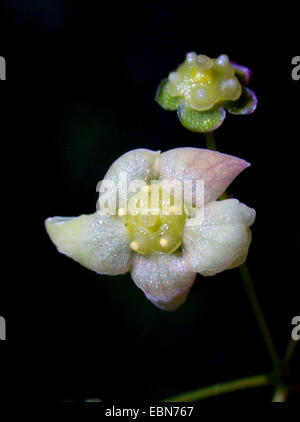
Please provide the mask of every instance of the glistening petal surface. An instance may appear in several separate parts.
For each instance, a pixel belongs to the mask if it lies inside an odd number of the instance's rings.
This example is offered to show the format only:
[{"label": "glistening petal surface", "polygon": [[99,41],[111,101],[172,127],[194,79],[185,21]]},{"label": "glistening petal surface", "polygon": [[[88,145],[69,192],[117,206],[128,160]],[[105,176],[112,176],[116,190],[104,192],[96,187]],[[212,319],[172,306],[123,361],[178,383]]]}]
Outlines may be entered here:
[{"label": "glistening petal surface", "polygon": [[129,245],[128,233],[123,223],[118,217],[105,215],[101,216],[97,213],[90,215],[82,215],[78,217],[58,217],[48,218],[45,223],[47,231],[52,241],[60,252],[64,254],[78,262],[82,265],[98,273],[112,275],[122,274],[128,272],[131,264],[132,252]]},{"label": "glistening petal surface", "polygon": [[215,107],[211,108],[206,111],[199,111],[195,110],[191,107],[186,104],[181,104],[177,111],[179,119],[183,126],[189,130],[194,132],[198,132],[202,133],[209,132],[216,130],[223,122],[226,116],[226,111],[221,107]]},{"label": "glistening petal surface", "polygon": [[213,202],[205,206],[204,213],[204,221],[201,223],[197,216],[191,219],[188,225],[186,225],[183,236],[183,246],[184,256],[193,271],[199,272],[203,275],[210,276],[230,268],[233,268],[242,264],[246,259],[251,239],[251,233],[249,228],[253,223],[255,219],[255,210],[248,207],[235,199],[230,199],[226,200]]},{"label": "glistening petal surface", "polygon": [[119,176],[122,172],[127,174],[127,180],[128,184],[134,180],[141,180],[147,183],[151,180],[157,178],[158,176],[156,165],[157,159],[158,161],[160,155],[160,151],[154,151],[146,149],[136,149],[126,153],[116,160],[111,166],[105,175],[104,180],[109,180],[114,182],[117,187],[119,187]]},{"label": "glistening petal surface", "polygon": [[175,253],[171,254],[164,254],[148,256],[138,255],[134,256],[131,272],[132,278],[137,286],[142,289],[148,299],[158,307],[164,310],[173,311],[183,304],[189,291],[193,284],[196,277],[196,273],[192,272],[187,266],[185,261],[180,253]]}]

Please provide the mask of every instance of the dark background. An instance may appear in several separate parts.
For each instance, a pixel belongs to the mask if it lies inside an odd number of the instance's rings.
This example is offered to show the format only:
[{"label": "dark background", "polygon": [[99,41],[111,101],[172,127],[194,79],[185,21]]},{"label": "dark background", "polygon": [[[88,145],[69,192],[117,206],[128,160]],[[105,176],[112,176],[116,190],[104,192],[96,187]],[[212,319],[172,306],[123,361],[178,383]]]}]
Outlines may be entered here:
[{"label": "dark background", "polygon": [[[191,51],[215,57],[222,53],[252,69],[255,75],[249,87],[256,91],[259,101],[257,112],[249,116],[229,116],[215,134],[219,151],[238,156],[253,164],[230,185],[229,192],[257,211],[248,262],[261,303],[279,353],[283,355],[292,330],[291,317],[300,314],[298,261],[296,253],[298,247],[299,113],[300,83],[291,79],[291,58],[299,54],[299,36],[292,9],[288,13],[279,5],[263,13],[259,7],[251,3],[222,7],[216,3],[186,2],[135,2],[103,4],[52,0],[20,1],[1,1],[0,34],[0,54],[7,60],[7,82],[1,83],[2,221],[3,244],[0,313],[7,321],[7,341],[0,344],[0,351],[10,384],[9,394],[17,399],[28,395],[31,400],[82,400],[92,397],[108,400],[158,400],[181,392],[240,377],[269,372],[271,367],[237,270],[226,271],[212,278],[198,276],[185,304],[174,313],[165,313],[154,307],[134,284],[129,275],[116,277],[99,276],[58,253],[44,230],[44,218],[55,215],[75,215],[94,212],[97,198],[95,187],[113,161],[128,150],[140,147],[161,150],[185,146],[204,147],[204,136],[187,131],[181,126],[174,112],[165,112],[153,100],[159,81],[184,60],[186,52]],[[269,401],[273,389],[266,388],[227,395],[214,401],[234,401],[238,399]],[[299,374],[299,354],[293,361],[294,371]]]}]

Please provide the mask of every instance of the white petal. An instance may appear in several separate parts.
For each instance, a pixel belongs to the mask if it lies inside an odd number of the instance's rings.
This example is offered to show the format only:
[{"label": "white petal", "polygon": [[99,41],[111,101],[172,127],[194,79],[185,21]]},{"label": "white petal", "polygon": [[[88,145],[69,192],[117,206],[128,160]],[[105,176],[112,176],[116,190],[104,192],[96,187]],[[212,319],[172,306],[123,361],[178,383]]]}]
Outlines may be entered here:
[{"label": "white petal", "polygon": [[[111,165],[104,178],[106,180],[113,181],[118,188],[119,186],[119,177],[122,173],[127,175],[127,180],[128,184],[134,180],[141,180],[147,183],[154,179],[158,177],[157,167],[160,154],[160,151],[154,151],[146,149],[136,149],[126,153],[120,157]],[[131,195],[129,193],[128,197]]]},{"label": "white petal", "polygon": [[158,307],[164,310],[173,311],[186,301],[186,297],[194,282],[196,274],[188,268],[181,254],[177,253],[172,254],[165,254],[148,256],[136,255],[133,260],[131,274],[134,281],[137,286],[142,289],[148,299]]},{"label": "white petal", "polygon": [[123,223],[119,217],[109,216],[101,216],[96,213],[91,215],[82,215],[78,217],[58,217],[48,218],[45,223],[47,231],[52,241],[56,246],[58,251],[70,257],[84,266],[98,273],[111,275],[122,274],[128,272],[131,264],[132,252],[129,245],[128,233]]},{"label": "white petal", "polygon": [[[204,180],[204,204],[215,200],[221,195],[240,172],[250,165],[245,161],[236,157],[218,152],[205,149],[185,147],[186,148],[178,148],[170,150],[161,154],[159,162],[160,178],[167,180],[178,180],[182,181],[187,180]],[[203,204],[196,201],[197,207]]]},{"label": "white petal", "polygon": [[184,256],[193,270],[207,276],[216,274],[226,269],[237,267],[245,261],[247,256],[249,246],[251,242],[251,233],[249,228],[253,223],[255,219],[255,210],[248,207],[235,199],[230,199],[226,200],[212,202],[205,206],[204,213],[204,220],[201,225],[197,225],[197,216],[189,220],[189,225],[186,225],[183,236]]}]

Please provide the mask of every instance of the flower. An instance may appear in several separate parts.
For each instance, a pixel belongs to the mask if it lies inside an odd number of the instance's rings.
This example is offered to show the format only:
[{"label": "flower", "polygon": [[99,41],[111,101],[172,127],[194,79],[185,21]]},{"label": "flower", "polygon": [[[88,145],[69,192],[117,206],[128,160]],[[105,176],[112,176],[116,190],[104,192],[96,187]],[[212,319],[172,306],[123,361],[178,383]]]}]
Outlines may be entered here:
[{"label": "flower", "polygon": [[[118,201],[116,215],[108,215],[98,211],[93,214],[76,217],[58,217],[48,218],[45,223],[47,232],[59,251],[97,273],[111,275],[123,274],[130,271],[134,282],[157,307],[166,310],[174,310],[183,303],[194,282],[197,273],[207,276],[211,276],[224,270],[236,267],[242,264],[246,259],[251,239],[250,227],[255,220],[255,211],[235,199],[217,200],[237,175],[249,165],[245,160],[211,150],[185,147],[173,149],[162,153],[144,149],[136,149],[123,155],[111,165],[101,185],[108,181],[116,185],[116,190],[120,194],[120,175],[126,172],[128,184],[134,180],[141,180],[145,185],[136,193],[131,193],[128,201],[140,205],[136,214],[126,213]],[[182,213],[175,212],[177,203],[173,202],[165,216],[161,210],[165,204],[161,194],[163,189],[174,180],[182,186],[187,181],[204,181],[204,194],[201,200],[193,194],[190,201],[185,202]],[[144,211],[149,205],[148,196],[156,187],[160,193],[158,199],[158,212],[147,215]]]},{"label": "flower", "polygon": [[257,103],[257,98],[254,92],[245,86],[250,82],[253,73],[247,68],[230,61],[227,55],[220,55],[217,59],[212,59],[204,55],[198,55],[194,52],[191,52],[186,55],[186,59],[178,68],[175,72],[171,72],[168,77],[162,81],[157,91],[155,99],[165,110],[176,110],[180,121],[187,129],[197,132],[208,132],[214,130],[220,126],[226,117],[226,110],[233,114],[250,114],[256,109]]}]

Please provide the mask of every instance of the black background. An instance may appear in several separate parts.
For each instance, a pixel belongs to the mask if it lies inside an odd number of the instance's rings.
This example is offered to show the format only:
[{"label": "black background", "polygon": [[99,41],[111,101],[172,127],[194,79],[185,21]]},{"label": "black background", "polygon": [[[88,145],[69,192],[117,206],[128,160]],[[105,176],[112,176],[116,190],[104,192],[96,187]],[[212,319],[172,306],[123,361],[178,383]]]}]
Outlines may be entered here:
[{"label": "black background", "polygon": [[[7,81],[1,83],[2,221],[3,244],[0,313],[7,321],[7,341],[0,344],[1,361],[10,381],[10,395],[20,398],[28,395],[31,400],[83,400],[87,398],[157,400],[174,394],[239,377],[268,372],[271,367],[237,270],[226,271],[212,278],[198,277],[185,305],[174,313],[164,313],[153,306],[131,280],[130,275],[115,277],[98,276],[56,252],[44,229],[44,218],[55,215],[75,215],[94,212],[97,198],[95,187],[113,161],[128,150],[141,147],[164,151],[179,146],[205,147],[204,136],[187,131],[181,126],[175,113],[162,110],[153,100],[159,81],[184,60],[186,52],[191,51],[215,57],[222,53],[252,69],[255,74],[250,86],[258,94],[258,110],[250,116],[228,116],[215,135],[219,151],[238,156],[252,163],[229,187],[230,193],[257,211],[248,262],[259,298],[279,352],[283,356],[292,328],[291,319],[300,312],[298,261],[296,254],[298,243],[299,117],[300,82],[291,79],[291,58],[299,54],[299,33],[291,10],[270,8],[265,13],[253,3],[222,7],[216,3],[184,2],[136,2],[103,4],[54,1],[1,1],[0,54],[7,60]],[[273,389],[267,388],[227,395],[217,400],[228,401],[240,399],[269,401]],[[299,371],[297,355],[293,362],[295,372]]]}]

